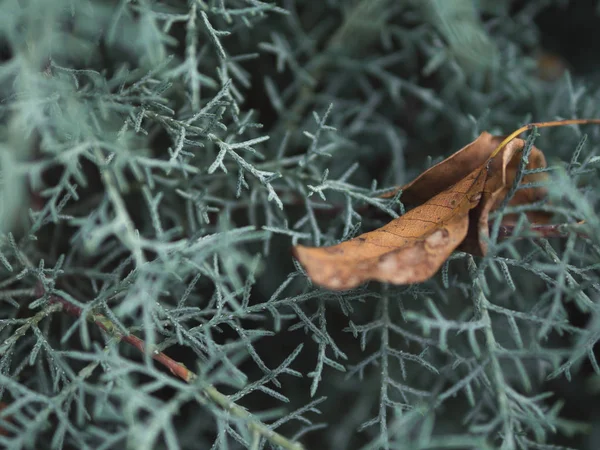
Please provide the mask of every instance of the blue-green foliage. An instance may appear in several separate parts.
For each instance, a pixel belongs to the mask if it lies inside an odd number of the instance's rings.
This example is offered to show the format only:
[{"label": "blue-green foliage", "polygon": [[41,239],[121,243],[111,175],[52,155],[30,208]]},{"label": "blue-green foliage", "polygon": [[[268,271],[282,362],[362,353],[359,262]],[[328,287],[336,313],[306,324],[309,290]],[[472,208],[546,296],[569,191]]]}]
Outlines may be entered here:
[{"label": "blue-green foliage", "polygon": [[[598,128],[573,126],[530,133],[524,161],[534,141],[550,160],[550,203],[542,203],[564,227],[564,239],[533,239],[523,215],[510,238],[498,240],[501,215],[525,210],[505,207],[491,216],[490,251],[484,258],[456,252],[432,281],[410,286],[365,285],[348,292],[330,292],[312,285],[291,255],[292,244],[332,245],[404,214],[401,195],[383,200],[380,194],[411,179],[430,165],[474,139],[483,130],[505,135],[528,121],[600,116],[598,88],[591,77],[562,76],[552,81],[541,81],[535,59],[542,38],[532,19],[544,8],[566,6],[564,1],[535,2],[511,9],[508,2],[481,1],[301,0],[0,0],[0,400],[7,406],[0,411],[1,448],[178,449],[297,448],[324,449],[558,448],[551,445],[598,447],[587,434],[597,424],[590,405],[577,403],[577,398],[591,398],[600,370],[593,351],[600,334],[600,249]],[[187,384],[151,358],[161,351],[197,374]],[[143,354],[121,339],[130,334],[143,340]],[[573,403],[588,413],[576,418],[560,408]]]}]

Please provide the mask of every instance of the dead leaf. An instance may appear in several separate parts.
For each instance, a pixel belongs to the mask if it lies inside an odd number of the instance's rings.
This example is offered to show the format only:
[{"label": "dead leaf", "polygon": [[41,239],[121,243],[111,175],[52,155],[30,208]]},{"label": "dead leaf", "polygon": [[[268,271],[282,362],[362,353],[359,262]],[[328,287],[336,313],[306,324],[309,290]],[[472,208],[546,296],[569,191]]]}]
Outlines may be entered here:
[{"label": "dead leaf", "polygon": [[[593,123],[600,124],[600,119],[574,119],[570,120],[528,124],[504,138],[482,133],[475,141],[426,171],[402,189],[401,201],[408,203],[425,202],[381,228],[337,245],[318,248],[299,245],[293,249],[294,255],[306,270],[309,277],[317,284],[333,290],[347,290],[369,280],[403,284],[421,282],[433,276],[444,262],[456,248],[481,255],[487,252],[486,239],[489,233],[488,214],[501,205],[515,181],[521,159],[518,154],[524,147],[524,141],[516,137],[521,133],[531,128]],[[541,186],[517,190],[508,205],[525,205],[545,198],[546,192]],[[533,146],[526,168],[530,169],[547,167],[544,154]],[[549,215],[538,210],[526,213],[536,224],[547,223]],[[543,182],[548,175],[540,172],[526,175],[520,183]],[[503,227],[514,224],[515,216],[505,216],[502,221]],[[392,197],[397,190],[386,195]]]},{"label": "dead leaf", "polygon": [[[317,284],[336,290],[350,289],[370,279],[398,284],[421,282],[433,276],[456,248],[481,255],[487,250],[485,243],[479,236],[488,236],[487,215],[502,202],[515,178],[520,160],[516,153],[524,148],[524,140],[514,139],[494,158],[488,162],[490,156],[504,138],[482,133],[476,141],[430,169],[402,189],[401,201],[406,193],[412,194],[411,200],[427,198],[425,203],[379,229],[337,245],[318,248],[297,245],[294,250],[295,256],[305,268],[310,278]],[[541,151],[533,147],[527,168],[545,167],[545,159]],[[512,199],[521,202],[529,202],[542,194],[537,187],[516,192],[529,191]],[[473,171],[465,177],[464,170],[465,166]],[[448,183],[458,178],[457,183],[449,187]],[[524,182],[534,182],[530,175]],[[472,161],[480,163],[474,169]]]},{"label": "dead leaf", "polygon": [[424,204],[410,211],[381,228],[337,245],[326,247],[307,247],[299,245],[294,248],[294,255],[305,268],[309,276],[315,283],[333,290],[346,290],[357,286],[368,280],[375,280],[400,284],[421,282],[431,277],[449,256],[461,243],[465,237],[468,229],[468,215],[470,210],[478,205],[487,175],[487,171],[484,166],[473,171],[452,187],[436,195]]}]

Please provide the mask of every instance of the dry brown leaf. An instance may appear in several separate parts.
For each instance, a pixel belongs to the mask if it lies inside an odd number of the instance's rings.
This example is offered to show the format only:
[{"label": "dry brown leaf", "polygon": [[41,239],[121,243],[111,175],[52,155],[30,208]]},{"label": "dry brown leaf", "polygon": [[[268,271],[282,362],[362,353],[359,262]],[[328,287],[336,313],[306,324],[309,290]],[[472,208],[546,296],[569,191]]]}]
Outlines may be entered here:
[{"label": "dry brown leaf", "polygon": [[[480,240],[480,232],[488,236],[487,218],[490,211],[499,205],[506,195],[515,178],[520,160],[516,153],[524,147],[524,140],[514,138],[488,165],[488,159],[504,138],[482,133],[476,141],[430,169],[403,188],[402,201],[406,193],[426,192],[421,198],[428,197],[425,203],[379,229],[334,246],[316,248],[298,245],[294,250],[296,257],[306,269],[309,276],[315,283],[331,289],[347,290],[371,279],[399,284],[421,282],[433,276],[452,252],[460,245],[462,250],[482,255],[486,250],[485,243]],[[541,151],[534,147],[529,160],[528,168],[545,167],[545,159]],[[527,192],[516,199],[521,202],[529,202],[542,194],[537,187],[516,192]],[[463,171],[465,167],[472,169],[472,160],[479,163],[466,178]],[[449,187],[448,183],[457,180],[457,184]],[[411,196],[412,201],[419,198],[416,194]],[[529,176],[524,182],[535,181]],[[459,180],[453,171],[460,174]]]},{"label": "dry brown leaf", "polygon": [[410,211],[381,228],[337,245],[326,247],[307,247],[299,245],[294,248],[294,255],[305,268],[309,276],[315,283],[333,290],[346,290],[357,286],[368,280],[375,280],[400,284],[421,282],[431,277],[455,249],[461,244],[467,233],[469,211],[479,204],[487,173],[484,166],[473,171],[449,189],[438,194],[422,205]]},{"label": "dry brown leaf", "polygon": [[[397,284],[418,283],[430,278],[456,248],[482,255],[487,251],[485,240],[489,233],[488,214],[501,205],[515,180],[521,159],[517,154],[524,146],[524,141],[516,137],[521,133],[531,128],[593,123],[600,124],[600,119],[576,119],[570,120],[530,124],[517,130],[506,138],[493,136],[485,131],[473,142],[425,172],[403,188],[401,200],[407,204],[425,202],[379,229],[334,246],[317,248],[298,245],[292,251],[315,283],[333,290],[351,289],[368,280],[375,280]],[[509,205],[529,204],[545,197],[547,191],[540,187],[517,190]],[[528,169],[547,167],[544,154],[533,146],[527,165]],[[529,219],[538,224],[546,223],[550,215],[538,211],[528,212]],[[544,173],[526,174],[521,183],[529,183],[542,181],[548,176]],[[506,216],[501,225],[512,226],[516,217]],[[393,196],[394,191],[385,196]]]}]

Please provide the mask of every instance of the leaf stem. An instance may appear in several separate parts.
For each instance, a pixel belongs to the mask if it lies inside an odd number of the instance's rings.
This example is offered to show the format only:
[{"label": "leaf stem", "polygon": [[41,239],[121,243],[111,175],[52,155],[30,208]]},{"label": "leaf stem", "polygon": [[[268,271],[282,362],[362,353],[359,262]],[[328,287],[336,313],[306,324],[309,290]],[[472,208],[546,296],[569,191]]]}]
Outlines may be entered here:
[{"label": "leaf stem", "polygon": [[504,139],[492,153],[489,158],[490,160],[494,157],[511,141],[519,135],[524,132],[535,128],[556,127],[570,125],[596,124],[600,124],[600,119],[568,119],[564,120],[532,123],[523,126],[512,133]]}]

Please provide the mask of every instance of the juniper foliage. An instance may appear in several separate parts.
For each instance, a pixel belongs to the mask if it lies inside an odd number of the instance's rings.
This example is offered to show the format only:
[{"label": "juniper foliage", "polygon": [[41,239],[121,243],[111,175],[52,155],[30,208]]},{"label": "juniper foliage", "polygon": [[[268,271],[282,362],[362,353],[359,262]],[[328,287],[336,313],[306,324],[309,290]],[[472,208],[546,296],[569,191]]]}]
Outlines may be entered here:
[{"label": "juniper foliage", "polygon": [[[387,200],[379,196],[471,141],[483,130],[505,135],[525,122],[600,116],[598,80],[594,61],[569,67],[564,57],[540,55],[548,42],[543,17],[573,18],[576,3],[559,0],[528,2],[413,0],[162,0],[0,0],[0,445],[4,448],[263,449],[597,448],[598,365],[595,348],[600,335],[599,129],[577,126],[529,133],[523,161],[534,142],[550,158],[550,200],[540,206],[553,211],[565,237],[545,239],[533,236],[524,217],[506,240],[499,237],[501,216],[525,210],[505,206],[491,216],[490,253],[481,259],[457,251],[434,279],[418,285],[394,286],[372,283],[348,292],[331,292],[312,285],[289,251],[294,243],[329,246],[404,214],[401,195]],[[597,23],[595,2],[576,2],[590,23]]]}]

